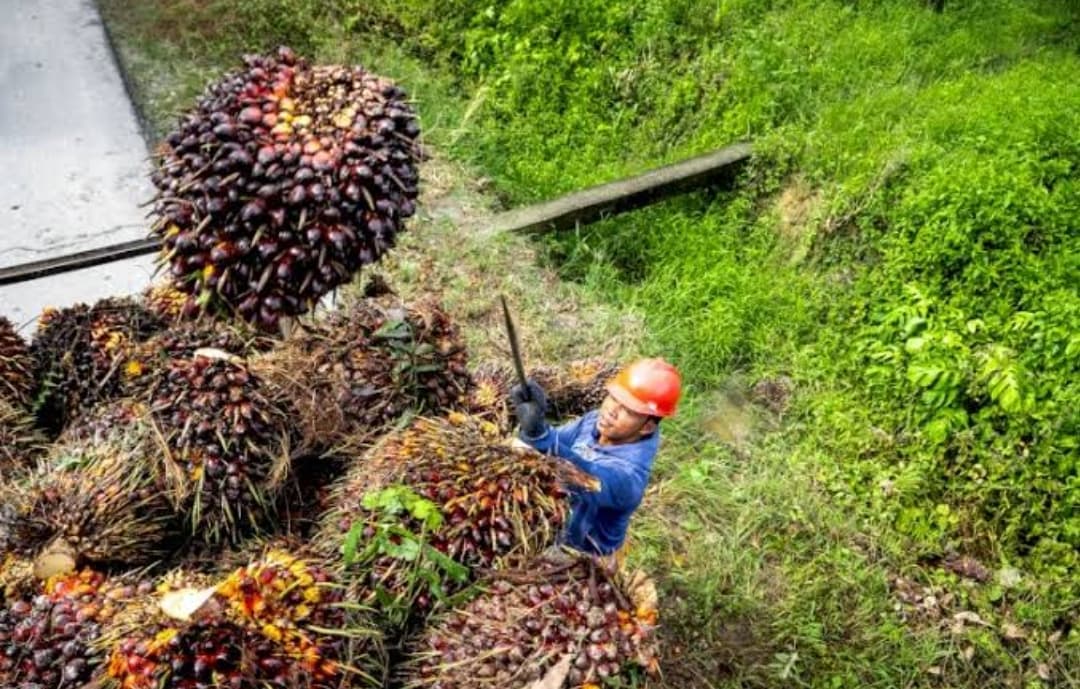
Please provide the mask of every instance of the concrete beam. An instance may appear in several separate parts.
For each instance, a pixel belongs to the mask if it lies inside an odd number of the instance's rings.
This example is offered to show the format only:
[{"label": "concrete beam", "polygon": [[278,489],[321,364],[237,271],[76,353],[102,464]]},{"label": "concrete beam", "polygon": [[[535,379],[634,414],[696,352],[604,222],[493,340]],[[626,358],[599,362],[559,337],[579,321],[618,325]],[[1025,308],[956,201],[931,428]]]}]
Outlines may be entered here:
[{"label": "concrete beam", "polygon": [[573,227],[579,224],[586,224],[614,214],[642,207],[679,193],[731,182],[740,166],[750,158],[753,147],[748,143],[738,143],[714,152],[652,170],[637,176],[593,187],[548,201],[499,214],[485,224],[488,232],[514,232],[534,234]]}]

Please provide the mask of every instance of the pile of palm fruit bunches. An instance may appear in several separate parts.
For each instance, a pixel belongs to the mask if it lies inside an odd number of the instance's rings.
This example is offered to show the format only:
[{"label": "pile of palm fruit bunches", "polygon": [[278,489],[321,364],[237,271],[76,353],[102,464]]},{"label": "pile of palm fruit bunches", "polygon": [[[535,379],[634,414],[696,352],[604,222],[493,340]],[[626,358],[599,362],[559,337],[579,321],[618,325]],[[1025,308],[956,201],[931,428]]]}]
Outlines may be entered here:
[{"label": "pile of palm fruit bunches", "polygon": [[[595,481],[563,461],[510,445],[511,418],[505,400],[514,377],[506,365],[469,366],[457,327],[433,299],[403,304],[392,292],[373,298],[345,295],[336,308],[313,311],[314,303],[384,254],[415,207],[420,156],[418,120],[399,87],[360,68],[310,66],[285,48],[270,56],[245,58],[243,68],[213,85],[167,139],[153,180],[160,190],[153,231],[161,240],[164,279],[142,294],[45,311],[28,343],[6,318],[0,324],[0,685],[14,689],[146,689],[530,686],[620,687],[655,668],[655,604],[634,603],[619,575],[569,552],[547,562],[567,515],[570,491],[596,489]],[[556,414],[571,417],[598,404],[611,364],[593,361],[531,372],[548,387]]]}]

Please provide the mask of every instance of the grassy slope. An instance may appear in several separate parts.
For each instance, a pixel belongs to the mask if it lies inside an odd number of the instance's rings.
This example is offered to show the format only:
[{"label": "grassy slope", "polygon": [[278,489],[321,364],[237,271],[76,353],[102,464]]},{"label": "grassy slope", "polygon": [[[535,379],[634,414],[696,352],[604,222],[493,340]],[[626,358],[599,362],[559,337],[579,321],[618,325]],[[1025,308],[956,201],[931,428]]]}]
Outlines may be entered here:
[{"label": "grassy slope", "polygon": [[[1027,575],[1019,586],[973,585],[932,566],[946,545],[974,550],[992,567],[1017,564],[1015,549],[996,546],[980,516],[957,515],[965,502],[925,484],[942,449],[911,438],[924,420],[896,421],[898,411],[920,408],[904,377],[865,376],[865,360],[844,354],[858,336],[865,348],[893,346],[893,334],[869,317],[907,306],[906,322],[922,317],[930,345],[967,366],[971,363],[947,347],[973,308],[998,302],[967,299],[996,279],[1013,285],[1031,277],[1005,271],[995,255],[966,282],[941,281],[942,270],[918,270],[952,233],[962,254],[987,223],[956,227],[949,219],[997,213],[994,228],[1035,216],[1061,260],[1032,267],[1049,274],[1045,297],[1075,265],[1068,210],[1077,197],[1067,171],[1077,103],[1074,19],[1054,3],[998,3],[937,15],[900,1],[862,10],[836,3],[681,2],[617,3],[497,3],[477,14],[464,2],[353,5],[279,0],[235,4],[198,0],[145,3],[105,0],[101,3],[136,80],[138,97],[159,131],[204,82],[242,51],[286,41],[324,60],[357,60],[403,81],[418,99],[430,142],[494,178],[503,201],[539,198],[751,135],[764,152],[743,193],[678,200],[561,238],[547,252],[586,288],[557,284],[521,241],[463,233],[457,220],[481,214],[492,201],[467,188],[463,169],[443,162],[429,171],[430,207],[446,203],[452,218],[427,222],[390,268],[406,293],[440,289],[480,350],[493,353],[488,306],[476,295],[509,287],[527,307],[531,350],[553,360],[607,346],[613,354],[658,347],[691,371],[692,396],[680,421],[672,426],[653,488],[634,529],[633,558],[661,575],[670,634],[666,686],[1021,686],[1047,676],[1061,687],[1078,682],[1075,642],[1060,633],[1077,605],[1068,570]],[[795,406],[781,419],[745,402],[750,383],[783,373],[795,380]],[[953,602],[904,624],[888,583],[899,574]],[[973,609],[990,622],[949,631],[953,613]],[[884,404],[864,382],[901,391],[897,405]],[[1024,238],[1008,236],[1006,261],[1023,261]],[[893,301],[915,277],[928,295]],[[969,190],[984,188],[1012,204],[974,198]],[[1006,624],[1017,624],[1029,638],[1005,640]],[[1049,201],[1035,197],[1033,178],[1050,191]],[[944,268],[965,275],[970,263],[954,261]]]}]

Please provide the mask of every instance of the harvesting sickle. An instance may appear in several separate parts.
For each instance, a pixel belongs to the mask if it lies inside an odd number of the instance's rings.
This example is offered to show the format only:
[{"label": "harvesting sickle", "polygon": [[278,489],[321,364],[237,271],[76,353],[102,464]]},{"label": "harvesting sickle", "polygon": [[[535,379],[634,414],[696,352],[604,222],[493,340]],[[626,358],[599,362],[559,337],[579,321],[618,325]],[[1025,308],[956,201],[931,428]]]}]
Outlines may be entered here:
[{"label": "harvesting sickle", "polygon": [[505,325],[518,384],[521,386],[525,394],[524,400],[530,400],[528,389],[526,376],[515,326],[508,307],[507,301],[504,295],[500,295],[500,299],[503,312],[504,320]]}]

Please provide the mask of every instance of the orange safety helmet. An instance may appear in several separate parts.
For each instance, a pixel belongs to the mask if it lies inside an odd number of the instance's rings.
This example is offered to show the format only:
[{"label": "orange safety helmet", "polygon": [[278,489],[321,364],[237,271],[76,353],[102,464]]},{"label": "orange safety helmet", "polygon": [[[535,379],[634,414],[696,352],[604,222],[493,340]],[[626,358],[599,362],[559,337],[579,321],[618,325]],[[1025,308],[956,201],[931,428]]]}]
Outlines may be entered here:
[{"label": "orange safety helmet", "polygon": [[616,401],[632,411],[646,415],[660,417],[674,416],[681,393],[681,377],[678,371],[673,365],[662,359],[647,358],[638,360],[621,370],[607,385],[607,391]]}]

